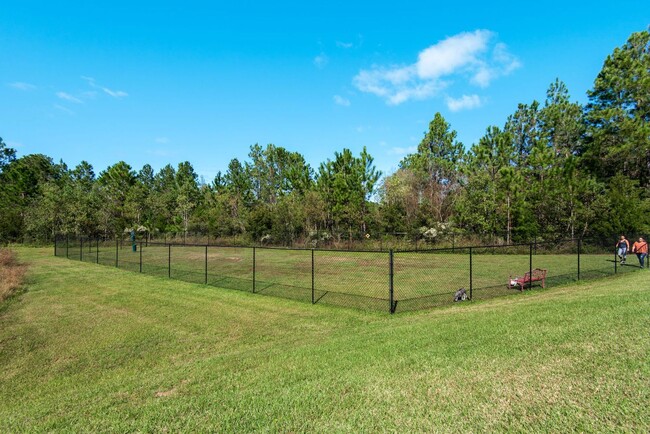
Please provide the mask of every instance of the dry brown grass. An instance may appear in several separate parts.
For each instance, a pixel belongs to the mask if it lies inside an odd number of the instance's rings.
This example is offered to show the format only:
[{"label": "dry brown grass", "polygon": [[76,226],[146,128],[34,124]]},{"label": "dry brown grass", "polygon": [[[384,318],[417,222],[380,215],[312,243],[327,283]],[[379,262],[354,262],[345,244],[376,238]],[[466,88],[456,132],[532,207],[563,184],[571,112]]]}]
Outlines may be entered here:
[{"label": "dry brown grass", "polygon": [[26,268],[23,264],[17,262],[14,252],[7,249],[0,248],[0,302],[5,300],[23,284]]}]

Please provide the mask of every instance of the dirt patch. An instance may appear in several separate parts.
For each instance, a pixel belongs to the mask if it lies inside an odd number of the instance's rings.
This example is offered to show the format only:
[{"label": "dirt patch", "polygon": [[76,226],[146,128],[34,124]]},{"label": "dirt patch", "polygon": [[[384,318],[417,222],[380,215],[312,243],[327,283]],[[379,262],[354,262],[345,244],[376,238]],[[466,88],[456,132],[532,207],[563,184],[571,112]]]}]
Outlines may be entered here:
[{"label": "dirt patch", "polygon": [[155,396],[158,397],[166,397],[171,396],[175,393],[177,389],[175,387],[167,391],[160,391],[156,392]]},{"label": "dirt patch", "polygon": [[8,298],[23,285],[26,270],[26,266],[18,262],[13,251],[6,249],[0,249],[0,302]]},{"label": "dirt patch", "polygon": [[178,391],[179,387],[183,386],[188,383],[188,380],[182,380],[178,386],[175,386],[168,390],[162,391],[158,391],[155,393],[155,397],[159,397],[159,398],[163,397],[167,397],[175,395]]}]

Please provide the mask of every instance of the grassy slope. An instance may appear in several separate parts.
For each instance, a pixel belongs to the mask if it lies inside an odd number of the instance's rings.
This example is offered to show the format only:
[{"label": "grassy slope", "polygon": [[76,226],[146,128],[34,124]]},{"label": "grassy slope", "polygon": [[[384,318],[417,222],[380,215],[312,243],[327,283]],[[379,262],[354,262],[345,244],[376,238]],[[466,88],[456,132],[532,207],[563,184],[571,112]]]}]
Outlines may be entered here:
[{"label": "grassy slope", "polygon": [[563,431],[650,430],[650,319],[650,270],[583,284],[423,312],[393,316],[308,304],[168,280],[52,257],[52,249],[19,249],[20,258],[30,263],[29,290],[0,308],[0,432],[27,430],[206,431],[210,430],[331,431],[457,431],[508,430]]}]

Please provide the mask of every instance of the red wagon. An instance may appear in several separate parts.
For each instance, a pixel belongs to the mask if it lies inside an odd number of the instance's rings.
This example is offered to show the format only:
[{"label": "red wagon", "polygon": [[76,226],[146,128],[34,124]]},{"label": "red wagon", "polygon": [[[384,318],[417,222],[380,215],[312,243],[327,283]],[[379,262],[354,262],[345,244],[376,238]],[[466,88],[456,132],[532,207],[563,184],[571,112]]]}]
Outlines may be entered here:
[{"label": "red wagon", "polygon": [[508,287],[518,287],[521,292],[525,286],[531,287],[533,282],[541,281],[542,288],[545,288],[545,281],[547,270],[543,269],[536,268],[532,272],[526,272],[523,277],[514,277],[510,276]]}]

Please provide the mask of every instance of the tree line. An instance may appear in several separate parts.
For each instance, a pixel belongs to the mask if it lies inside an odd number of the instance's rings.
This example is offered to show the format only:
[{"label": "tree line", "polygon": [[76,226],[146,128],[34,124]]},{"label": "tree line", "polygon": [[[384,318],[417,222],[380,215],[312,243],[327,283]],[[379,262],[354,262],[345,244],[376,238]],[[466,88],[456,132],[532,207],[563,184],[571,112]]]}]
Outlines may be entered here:
[{"label": "tree line", "polygon": [[198,177],[190,161],[156,171],[147,163],[138,171],[122,160],[99,173],[86,161],[72,168],[45,155],[34,154],[16,158],[16,151],[0,141],[0,242],[22,240],[25,235],[42,240],[52,239],[56,233],[113,236],[133,229],[155,234],[197,232],[215,237],[236,236],[253,242],[266,241],[287,245],[299,240],[356,239],[388,233],[412,234],[430,241],[449,233],[514,242],[540,238],[604,236],[650,232],[650,32],[635,32],[607,57],[584,106],[572,100],[565,84],[559,79],[549,85],[544,102],[520,103],[502,126],[489,126],[478,142],[468,147],[457,140],[457,133],[439,112],[435,114],[416,151],[402,158],[395,173],[382,176],[365,148],[357,155],[345,148],[313,169],[301,154],[272,144],[251,146],[247,161],[234,160],[209,183]]}]

